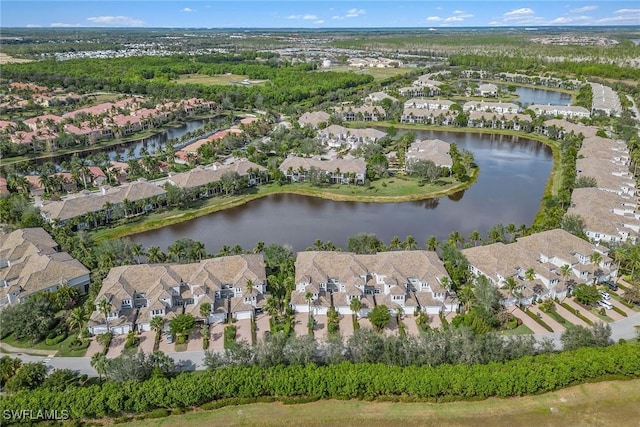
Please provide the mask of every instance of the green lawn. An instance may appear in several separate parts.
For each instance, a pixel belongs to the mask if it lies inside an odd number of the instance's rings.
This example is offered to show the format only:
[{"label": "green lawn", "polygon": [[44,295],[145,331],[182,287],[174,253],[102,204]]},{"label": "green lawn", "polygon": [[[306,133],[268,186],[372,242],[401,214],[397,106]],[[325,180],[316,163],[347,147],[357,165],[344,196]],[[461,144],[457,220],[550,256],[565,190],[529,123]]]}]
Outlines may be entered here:
[{"label": "green lawn", "polygon": [[399,75],[408,73],[416,69],[404,67],[396,68],[365,68],[351,67],[344,65],[346,66],[334,66],[330,68],[318,70],[320,72],[328,71],[339,72],[352,72],[358,74],[367,74],[373,76],[376,81],[385,79]]},{"label": "green lawn", "polygon": [[509,336],[510,335],[520,335],[533,334],[533,331],[525,325],[523,324],[514,329],[501,331],[501,334]]},{"label": "green lawn", "polygon": [[144,426],[183,427],[211,425],[238,426],[380,426],[475,426],[509,427],[516,426],[529,427],[570,425],[575,426],[635,426],[640,416],[640,406],[628,403],[640,400],[640,379],[626,381],[610,381],[576,386],[541,395],[501,399],[493,398],[480,401],[443,403],[414,403],[350,401],[325,400],[306,404],[286,405],[279,403],[262,403],[227,407],[210,411],[195,411],[160,419],[147,420],[123,424],[129,426]]},{"label": "green lawn", "polygon": [[77,335],[75,334],[69,334],[66,339],[56,345],[47,345],[44,340],[35,344],[29,339],[17,340],[12,333],[3,339],[2,342],[17,348],[24,349],[26,354],[31,350],[45,350],[62,357],[81,357],[85,355],[87,348],[84,348],[80,350],[73,350],[69,348],[69,344],[74,341]]},{"label": "green lawn", "polygon": [[[185,75],[180,75],[176,82],[179,84],[192,84],[215,85],[230,85],[250,78],[246,75],[226,74],[212,76],[200,74],[187,74]],[[262,80],[257,83],[250,85],[252,86],[264,84]]]}]

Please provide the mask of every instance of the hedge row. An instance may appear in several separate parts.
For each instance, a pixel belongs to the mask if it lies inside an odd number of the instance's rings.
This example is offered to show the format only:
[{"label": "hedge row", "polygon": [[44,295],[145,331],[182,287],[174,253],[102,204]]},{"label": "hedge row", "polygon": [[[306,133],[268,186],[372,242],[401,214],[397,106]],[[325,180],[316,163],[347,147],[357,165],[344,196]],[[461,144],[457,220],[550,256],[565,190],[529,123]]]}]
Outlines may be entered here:
[{"label": "hedge row", "polygon": [[625,344],[601,348],[584,348],[574,351],[526,357],[508,362],[482,365],[454,365],[397,367],[380,364],[358,364],[346,363],[324,366],[280,366],[268,368],[235,366],[222,368],[211,371],[183,373],[171,379],[156,377],[144,382],[107,383],[102,386],[70,387],[63,394],[44,388],[17,393],[0,398],[0,413],[13,410],[67,409],[73,418],[92,418],[146,412],[161,408],[182,408],[201,405],[218,400],[272,398],[285,401],[304,399],[387,399],[406,398],[410,400],[447,401],[457,399],[478,399],[493,396],[504,397],[543,393],[574,384],[609,378],[624,379],[640,377],[640,345]]}]

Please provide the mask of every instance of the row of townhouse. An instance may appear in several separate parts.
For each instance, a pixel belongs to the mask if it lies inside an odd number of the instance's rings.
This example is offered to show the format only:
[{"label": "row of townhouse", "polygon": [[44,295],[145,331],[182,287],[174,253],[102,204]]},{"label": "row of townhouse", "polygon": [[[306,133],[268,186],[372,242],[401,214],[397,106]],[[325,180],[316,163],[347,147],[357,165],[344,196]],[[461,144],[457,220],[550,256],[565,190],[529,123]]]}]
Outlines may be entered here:
[{"label": "row of townhouse", "polygon": [[469,101],[464,104],[462,108],[464,112],[477,111],[487,112],[504,113],[517,113],[520,111],[520,107],[516,104],[510,103],[496,102],[474,101]]},{"label": "row of townhouse", "polygon": [[356,107],[348,105],[333,108],[336,114],[345,121],[380,121],[386,119],[386,111],[381,106],[366,106]]},{"label": "row of townhouse", "polygon": [[409,169],[411,163],[420,160],[429,160],[434,162],[436,166],[451,168],[453,164],[453,161],[449,152],[450,150],[450,143],[438,139],[431,140],[416,140],[410,145],[405,155],[405,163]]},{"label": "row of townhouse", "polygon": [[591,114],[589,110],[583,107],[579,106],[569,106],[549,105],[545,105],[535,104],[527,107],[536,113],[536,115],[549,116],[560,116],[566,118],[588,118]]},{"label": "row of townhouse", "polygon": [[596,136],[584,138],[578,154],[579,158],[576,162],[576,177],[592,177],[595,181],[595,187],[574,189],[572,196],[572,203],[567,212],[579,215],[583,218],[585,225],[585,232],[589,238],[595,241],[617,242],[631,240],[637,240],[640,230],[640,213],[637,213],[637,194],[635,178],[629,170],[630,159],[627,146],[624,142]]},{"label": "row of townhouse", "polygon": [[298,253],[295,265],[295,278],[296,288],[291,294],[290,306],[298,312],[312,312],[316,314],[326,314],[331,305],[341,314],[353,314],[351,302],[355,299],[359,300],[361,308],[357,314],[364,317],[377,305],[385,305],[393,312],[400,311],[410,313],[421,311],[430,314],[445,313],[455,311],[458,306],[457,296],[446,287],[450,280],[442,262],[433,251],[408,251],[386,252],[368,255],[361,255],[345,252],[308,251]]},{"label": "row of townhouse", "polygon": [[90,144],[102,139],[126,136],[145,129],[153,128],[170,120],[173,115],[177,114],[192,115],[198,113],[210,113],[218,107],[216,103],[195,98],[187,99],[177,103],[173,102],[159,104],[154,108],[143,108],[144,98],[136,97],[113,102],[108,102],[72,111],[59,116],[48,114],[24,120],[21,124],[30,130],[19,130],[20,126],[15,122],[4,122],[2,128],[6,138],[13,143],[20,144],[26,144],[35,151],[45,148],[55,149],[55,140],[65,134],[72,135],[78,138],[85,138]]},{"label": "row of townhouse", "polygon": [[508,82],[529,84],[546,86],[549,87],[559,87],[571,90],[579,89],[585,83],[581,81],[572,79],[563,79],[547,76],[531,76],[523,74],[503,72],[495,74],[494,78],[503,81]]},{"label": "row of townhouse", "polygon": [[[99,191],[91,192],[85,190],[56,201],[43,202],[39,209],[45,221],[58,226],[63,226],[68,222],[73,220],[77,221],[76,225],[77,229],[86,229],[98,222],[109,222],[123,216],[130,216],[136,214],[149,212],[164,204],[166,199],[166,190],[142,179],[141,180],[124,184],[117,187],[103,187]],[[99,214],[104,217],[98,221]]]},{"label": "row of townhouse", "polygon": [[90,280],[90,271],[78,261],[65,252],[60,251],[58,245],[43,228],[28,228],[14,231],[10,233],[0,233],[0,308],[20,303],[34,293],[42,291],[54,291],[63,285],[77,288],[81,292],[88,291]]},{"label": "row of townhouse", "polygon": [[183,189],[189,189],[199,198],[207,198],[225,192],[223,181],[225,174],[231,173],[245,179],[247,186],[252,186],[259,185],[268,181],[267,169],[259,165],[244,159],[240,159],[237,161],[227,165],[214,164],[206,167],[199,166],[187,172],[175,174],[171,174],[165,179],[161,181]]},{"label": "row of townhouse", "polygon": [[312,158],[300,157],[293,155],[289,155],[279,166],[280,170],[290,182],[303,182],[308,179],[308,175],[314,170],[318,171],[325,174],[327,179],[330,183],[347,184],[364,184],[366,177],[366,163],[364,158],[341,158],[324,160],[317,158]]},{"label": "row of townhouse", "polygon": [[375,142],[387,135],[385,132],[372,128],[358,129],[347,128],[339,125],[331,125],[323,129],[317,131],[317,136],[322,144],[332,148],[343,148],[346,146],[350,149],[357,149],[361,144]]},{"label": "row of townhouse", "polygon": [[404,108],[400,121],[403,123],[416,123],[437,125],[448,126],[454,123],[458,113],[456,111],[447,109],[437,109],[415,108]]},{"label": "row of townhouse", "polygon": [[127,217],[147,213],[162,206],[166,203],[166,192],[162,185],[167,182],[180,188],[191,190],[200,197],[208,197],[223,192],[222,177],[227,172],[236,173],[241,177],[246,179],[246,183],[250,186],[257,185],[268,180],[267,169],[243,158],[231,164],[227,165],[214,164],[207,167],[198,167],[187,172],[171,175],[167,178],[151,182],[141,179],[114,187],[103,186],[99,191],[90,192],[85,190],[68,196],[58,201],[44,201],[40,207],[42,217],[48,222],[55,225],[64,226],[68,221],[77,220],[76,227],[80,229],[85,229],[96,223],[110,222],[123,216]]},{"label": "row of townhouse", "polygon": [[183,264],[151,264],[129,265],[112,268],[103,282],[102,288],[96,298],[96,309],[90,317],[88,328],[92,334],[110,332],[114,334],[125,334],[131,331],[151,331],[151,321],[156,315],[168,322],[177,315],[190,312],[198,321],[207,323],[222,322],[231,319],[248,319],[260,312],[266,301],[266,271],[262,253],[248,255],[236,255],[203,260],[197,263]]},{"label": "row of townhouse", "polygon": [[[498,287],[503,296],[502,303],[506,307],[518,304],[529,305],[534,301],[546,298],[564,298],[572,287],[580,283],[593,283],[606,280],[617,275],[617,270],[608,255],[608,248],[601,245],[593,244],[560,229],[555,229],[519,238],[516,242],[508,244],[499,243],[463,249],[462,254],[468,259],[470,271],[476,276],[482,275],[489,279],[494,286]],[[517,287],[509,290],[508,283],[511,279],[515,280]]]},{"label": "row of townhouse", "polygon": [[436,99],[436,100],[431,99],[417,98],[412,98],[405,101],[404,106],[405,110],[408,109],[415,109],[438,110],[449,110],[453,104],[457,104],[453,101]]}]

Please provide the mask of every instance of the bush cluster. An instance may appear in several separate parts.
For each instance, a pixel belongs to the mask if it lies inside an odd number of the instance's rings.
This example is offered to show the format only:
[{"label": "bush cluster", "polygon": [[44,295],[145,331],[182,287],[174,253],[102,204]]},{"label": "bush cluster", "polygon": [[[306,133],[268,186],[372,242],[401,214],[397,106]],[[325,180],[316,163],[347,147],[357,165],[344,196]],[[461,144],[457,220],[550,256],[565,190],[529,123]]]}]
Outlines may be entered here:
[{"label": "bush cluster", "polygon": [[220,399],[237,399],[239,403],[261,398],[273,398],[290,402],[318,399],[368,399],[405,397],[418,401],[436,401],[456,399],[478,399],[492,396],[503,397],[542,393],[579,383],[604,379],[627,379],[640,377],[640,346],[627,344],[598,348],[583,348],[575,351],[529,356],[507,362],[469,365],[411,366],[393,366],[377,363],[343,363],[325,366],[311,364],[267,367],[251,366],[231,366],[204,372],[182,373],[173,378],[153,377],[143,382],[107,383],[85,387],[69,386],[64,393],[54,392],[46,388],[18,392],[0,399],[0,412],[7,410],[36,410],[47,407],[68,408],[72,418],[93,418],[147,412],[162,408],[185,408],[211,402],[214,407]]}]

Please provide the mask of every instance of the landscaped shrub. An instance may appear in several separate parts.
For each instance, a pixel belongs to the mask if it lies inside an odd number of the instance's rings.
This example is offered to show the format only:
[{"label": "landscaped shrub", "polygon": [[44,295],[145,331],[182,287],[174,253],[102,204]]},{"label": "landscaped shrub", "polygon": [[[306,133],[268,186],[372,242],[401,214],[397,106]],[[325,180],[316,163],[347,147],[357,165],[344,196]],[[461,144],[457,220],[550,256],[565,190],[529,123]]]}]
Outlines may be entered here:
[{"label": "landscaped shrub", "polygon": [[77,338],[75,339],[69,343],[69,348],[72,350],[76,351],[88,348],[90,341],[88,340],[82,340]]},{"label": "landscaped shrub", "polygon": [[60,343],[66,339],[68,335],[64,332],[53,332],[49,334],[45,340],[45,344],[50,346],[54,346]]},{"label": "landscaped shrub", "polygon": [[224,332],[224,348],[228,348],[234,344],[235,342],[236,337],[237,333],[237,329],[236,325],[229,325],[225,327]]},{"label": "landscaped shrub", "polygon": [[481,399],[492,396],[503,397],[542,393],[577,384],[606,379],[628,379],[640,377],[640,345],[628,344],[530,356],[502,363],[419,366],[391,366],[379,363],[342,363],[324,366],[310,364],[268,367],[250,366],[230,366],[205,372],[182,373],[173,378],[153,377],[143,382],[107,383],[83,387],[71,386],[63,394],[46,388],[21,391],[4,396],[0,401],[0,411],[37,410],[52,404],[69,409],[71,418],[98,418],[126,413],[145,413],[160,408],[181,408],[202,405],[203,409],[267,400],[312,399],[374,399],[391,396],[418,401],[431,401]]}]

